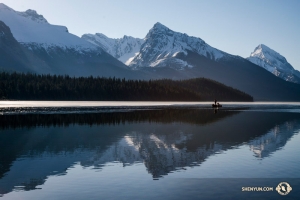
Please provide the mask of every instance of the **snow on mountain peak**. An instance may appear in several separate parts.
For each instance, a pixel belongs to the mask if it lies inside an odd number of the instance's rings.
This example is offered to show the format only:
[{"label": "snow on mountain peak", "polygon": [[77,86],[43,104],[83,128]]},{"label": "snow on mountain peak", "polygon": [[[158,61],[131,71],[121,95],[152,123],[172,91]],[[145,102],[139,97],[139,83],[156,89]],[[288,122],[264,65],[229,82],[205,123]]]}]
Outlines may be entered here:
[{"label": "snow on mountain peak", "polygon": [[257,57],[261,59],[265,59],[267,63],[268,62],[272,62],[273,59],[273,62],[275,58],[281,62],[283,63],[288,61],[281,55],[267,46],[263,44],[259,44],[255,49],[250,55],[250,57]]},{"label": "snow on mountain peak", "polygon": [[[166,66],[170,58],[173,66],[174,62],[178,63],[178,59],[175,60],[176,55],[180,53],[187,55],[189,50],[213,60],[217,60],[223,57],[225,53],[212,47],[205,43],[202,39],[190,36],[186,34],[181,33],[173,31],[167,27],[158,22],[157,22],[149,32],[145,38],[145,43],[142,45],[140,53],[134,58],[130,65],[133,67],[158,66]],[[184,63],[184,66],[190,66],[183,62],[180,64]],[[179,69],[183,69],[180,66]]]},{"label": "snow on mountain peak", "polygon": [[128,65],[135,56],[139,51],[141,46],[144,42],[144,40],[142,39],[136,38],[129,36],[124,35],[122,38],[118,38],[116,39],[110,38],[105,35],[101,33],[96,33],[95,35],[91,34],[84,34],[81,38],[95,45],[100,47],[113,56],[118,59],[125,64]]},{"label": "snow on mountain peak", "polygon": [[300,80],[300,72],[296,70],[287,62],[286,58],[267,46],[263,44],[259,44],[254,50],[247,59],[248,60],[253,63],[259,66],[264,68],[275,75],[278,76],[287,81],[294,82],[298,83]]},{"label": "snow on mountain peak", "polygon": [[272,68],[287,69],[289,69],[290,70],[294,68],[287,62],[286,58],[281,55],[277,52],[267,46],[263,44],[259,44],[261,45],[258,45],[252,53],[251,53],[249,58],[254,58],[258,59],[262,61],[266,64],[272,66]]},{"label": "snow on mountain peak", "polygon": [[[94,35],[97,35],[98,37],[109,38],[107,36],[101,33],[97,33]],[[88,35],[93,35],[91,34],[90,34]]]},{"label": "snow on mountain peak", "polygon": [[21,43],[25,44],[34,44],[44,48],[52,47],[57,46],[65,48],[86,49],[96,49],[96,46],[93,45],[72,34],[68,33],[68,29],[64,26],[50,25],[47,21],[43,16],[38,14],[35,10],[30,9],[24,12],[15,11],[4,4],[0,4],[0,20],[4,22],[10,28],[13,35],[16,40]]},{"label": "snow on mountain peak", "polygon": [[2,3],[0,3],[0,10],[14,10],[12,9],[6,5]]},{"label": "snow on mountain peak", "polygon": [[2,3],[0,3],[0,8],[1,12],[10,12],[12,16],[14,14],[12,13],[31,19],[33,21],[35,21],[41,23],[48,23],[46,19],[42,16],[44,15],[39,15],[35,10],[29,9],[24,12],[19,12],[14,10],[6,5]]},{"label": "snow on mountain peak", "polygon": [[171,35],[173,31],[169,29],[169,28],[162,24],[158,22],[156,23],[155,23],[153,27],[148,31],[150,32],[146,35],[146,39],[153,34],[168,34],[169,31]]},{"label": "snow on mountain peak", "polygon": [[169,30],[169,28],[159,22],[158,22],[154,24],[153,29],[164,30]]},{"label": "snow on mountain peak", "polygon": [[25,17],[30,18],[30,19],[39,23],[48,23],[48,21],[42,16],[44,15],[40,15],[34,10],[28,9],[28,10],[24,12],[20,12],[21,15]]}]

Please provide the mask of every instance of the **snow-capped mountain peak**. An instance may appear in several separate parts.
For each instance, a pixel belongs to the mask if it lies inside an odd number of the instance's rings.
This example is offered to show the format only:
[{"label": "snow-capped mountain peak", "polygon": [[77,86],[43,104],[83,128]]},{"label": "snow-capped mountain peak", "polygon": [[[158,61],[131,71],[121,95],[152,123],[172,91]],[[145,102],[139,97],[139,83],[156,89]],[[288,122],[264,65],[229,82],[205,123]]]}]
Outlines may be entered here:
[{"label": "snow-capped mountain peak", "polygon": [[35,10],[29,9],[24,12],[19,12],[14,10],[6,5],[2,3],[0,3],[0,12],[3,12],[8,11],[19,15],[30,19],[39,23],[46,23],[48,24],[47,20],[42,16],[44,15],[39,15]]},{"label": "snow-capped mountain peak", "polygon": [[188,54],[188,51],[191,51],[208,58],[213,60],[217,60],[221,58],[227,54],[208,45],[202,39],[195,37],[189,36],[185,34],[173,31],[161,23],[157,22],[152,28],[149,32],[145,38],[145,43],[141,47],[139,54],[134,58],[130,64],[130,66],[135,67],[154,67],[173,66],[176,68],[181,70],[186,67],[192,67],[191,65],[184,61],[177,58],[176,57],[179,53]]},{"label": "snow-capped mountain peak", "polygon": [[10,8],[4,4],[0,4],[0,20],[4,22],[10,28],[13,35],[16,40],[21,43],[26,45],[30,44],[30,46],[35,45],[46,49],[50,47],[51,48],[57,46],[63,48],[88,49],[96,49],[96,46],[93,45],[72,34],[69,33],[67,28],[63,26],[53,25],[49,24],[46,19],[35,11],[30,9],[24,12],[19,12],[14,10]]},{"label": "snow-capped mountain peak", "polygon": [[47,23],[48,25],[48,21],[42,16],[44,15],[40,15],[34,10],[29,9],[24,12],[20,12],[20,16],[21,15],[39,23]]},{"label": "snow-capped mountain peak", "polygon": [[4,4],[2,3],[0,3],[0,10],[14,10]]},{"label": "snow-capped mountain peak", "polygon": [[277,52],[267,46],[263,44],[259,44],[254,50],[247,59],[251,62],[259,66],[264,68],[275,75],[287,81],[299,83],[300,81],[300,72],[294,69],[288,62],[285,57],[281,55]]},{"label": "snow-capped mountain peak", "polygon": [[169,28],[159,22],[158,22],[156,23],[155,23],[152,29],[156,29],[158,31],[166,31],[171,30]]},{"label": "snow-capped mountain peak", "polygon": [[176,69],[182,70],[187,67],[192,68],[193,66],[185,61],[178,58],[178,54],[183,53],[185,56],[190,51],[216,61],[228,54],[212,47],[205,43],[202,39],[189,36],[186,34],[173,31],[158,21],[149,31],[145,38],[143,39],[134,38],[126,35],[121,38],[116,39],[110,38],[101,33],[91,34],[84,34],[82,38],[93,44],[102,48],[107,52],[127,65],[134,68],[141,67],[158,67],[171,66]]},{"label": "snow-capped mountain peak", "polygon": [[101,33],[100,33],[93,34],[84,34],[81,38],[91,43],[104,49],[105,51],[121,61],[127,65],[129,64],[139,51],[141,46],[144,42],[144,41],[145,40],[124,35],[122,38],[113,39],[115,38],[110,38]]},{"label": "snow-capped mountain peak", "polygon": [[250,55],[250,57],[257,57],[266,61],[267,63],[272,64],[276,64],[278,68],[279,67],[284,67],[289,69],[293,69],[292,66],[284,66],[280,65],[283,64],[287,63],[287,62],[286,58],[281,55],[277,52],[275,51],[263,44],[261,44],[255,48],[254,53],[253,51]]},{"label": "snow-capped mountain peak", "polygon": [[[4,4],[0,4],[0,22],[4,22],[0,26],[0,39],[5,42],[7,51],[1,54],[5,59],[1,60],[1,69],[11,71],[36,73],[41,74],[58,74],[74,76],[100,76],[131,77],[131,71],[123,64],[105,52],[99,47],[75,35],[71,34],[65,26],[61,26],[49,24],[46,19],[35,11],[30,9],[24,12],[15,11]],[[18,50],[19,54],[16,53]]]}]

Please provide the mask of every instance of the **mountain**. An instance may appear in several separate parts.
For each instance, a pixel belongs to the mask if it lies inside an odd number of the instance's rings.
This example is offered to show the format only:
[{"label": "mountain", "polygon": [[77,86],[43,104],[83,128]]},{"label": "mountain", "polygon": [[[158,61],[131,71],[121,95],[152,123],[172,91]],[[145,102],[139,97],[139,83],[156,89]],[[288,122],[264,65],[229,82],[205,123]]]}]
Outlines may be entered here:
[{"label": "mountain", "polygon": [[300,83],[300,72],[296,70],[287,62],[286,58],[281,55],[275,51],[263,44],[258,45],[251,54],[247,59],[248,60],[253,63],[261,67],[262,67],[275,75],[287,81],[293,82],[296,83]]},{"label": "mountain", "polygon": [[101,33],[96,33],[95,35],[91,34],[84,34],[81,38],[95,45],[100,47],[108,53],[118,59],[125,64],[128,65],[140,50],[141,45],[144,43],[144,39],[134,38],[126,35],[122,38],[115,39],[111,38],[109,38],[103,34]]},{"label": "mountain", "polygon": [[18,42],[13,36],[10,29],[4,22],[0,21],[0,71],[14,72],[45,73],[52,73],[45,61],[38,57],[33,52],[29,50]]},{"label": "mountain", "polygon": [[201,77],[208,78],[222,83],[245,92],[253,96],[256,101],[260,100],[265,101],[300,101],[300,86],[283,80],[273,75],[264,69],[239,56],[231,55],[208,45],[204,40],[181,33],[173,31],[160,23],[156,23],[146,36],[145,41],[142,45],[139,53],[134,58],[128,66],[134,69],[152,74],[157,78],[186,79]]},{"label": "mountain", "polygon": [[[172,79],[209,78],[252,95],[255,101],[259,100],[270,101],[300,101],[300,85],[282,80],[261,67],[241,57],[228,54],[209,45],[202,39],[173,31],[160,23],[156,23],[143,40],[125,36],[120,39],[111,39],[101,34],[92,35],[88,34],[81,38],[69,33],[67,28],[63,26],[51,25],[44,17],[33,10],[28,10],[24,12],[17,12],[5,5],[0,3],[0,21],[4,22],[2,29],[8,38],[2,38],[3,46],[2,50],[4,58],[0,61],[1,69],[6,71],[33,72],[39,74],[54,74],[74,76],[90,76],[111,77],[131,79],[161,79],[168,78]],[[6,29],[4,25],[7,25],[12,34]]]},{"label": "mountain", "polygon": [[213,60],[217,60],[221,58],[227,54],[208,45],[201,38],[191,37],[186,34],[175,32],[158,22],[154,26],[145,37],[145,41],[141,48],[139,54],[134,58],[130,64],[130,66],[135,68],[142,67],[164,67],[169,66],[173,68],[180,69],[187,67],[192,68],[193,66],[175,57],[179,54],[187,55],[188,51],[192,51],[198,54],[209,58]]},{"label": "mountain", "polygon": [[16,41],[11,32],[9,28],[1,21],[0,22],[0,70],[4,70],[8,68],[12,71],[19,71],[24,69],[28,69],[28,68],[27,64],[28,60],[26,57],[23,47]]},{"label": "mountain", "polygon": [[[0,6],[0,20],[2,21],[9,27],[12,34],[15,39],[24,49],[24,59],[27,60],[27,64],[25,68],[20,65],[16,65],[19,70],[16,71],[28,72],[32,72],[43,74],[67,74],[73,76],[88,76],[92,75],[97,76],[113,76],[122,78],[125,77],[135,77],[128,67],[107,53],[101,48],[86,41],[68,32],[67,28],[63,26],[50,25],[44,17],[33,10],[28,10],[24,12],[18,12],[1,3]],[[7,65],[1,68],[8,71],[12,69]]]}]

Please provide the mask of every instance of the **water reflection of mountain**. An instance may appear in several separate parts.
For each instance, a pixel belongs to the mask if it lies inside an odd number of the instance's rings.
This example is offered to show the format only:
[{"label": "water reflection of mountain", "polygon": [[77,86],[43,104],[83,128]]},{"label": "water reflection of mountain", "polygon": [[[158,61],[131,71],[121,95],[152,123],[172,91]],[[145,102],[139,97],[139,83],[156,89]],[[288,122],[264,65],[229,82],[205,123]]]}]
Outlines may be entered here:
[{"label": "water reflection of mountain", "polygon": [[[300,115],[295,113],[240,112],[221,111],[216,114],[211,110],[200,110],[168,109],[170,110],[141,111],[118,113],[108,113],[81,115],[35,115],[13,116],[1,116],[1,126],[0,143],[1,147],[0,160],[1,168],[0,193],[8,193],[16,186],[23,186],[25,190],[35,189],[37,185],[43,184],[48,175],[66,174],[66,169],[70,167],[75,163],[79,163],[84,166],[91,166],[100,167],[107,162],[116,161],[122,162],[124,166],[133,164],[135,162],[143,162],[149,172],[155,178],[165,175],[172,171],[188,166],[199,165],[208,157],[218,152],[229,149],[237,145],[248,143],[255,153],[261,151],[261,157],[267,156],[282,147],[299,127]],[[274,129],[282,131],[270,135]],[[263,146],[263,149],[257,148]]]},{"label": "water reflection of mountain", "polygon": [[270,130],[265,134],[254,139],[249,141],[248,144],[250,148],[254,153],[255,157],[262,158],[267,157],[274,152],[284,147],[287,142],[295,133],[295,131],[300,130],[300,125],[299,121],[288,121],[284,123],[276,126]]}]

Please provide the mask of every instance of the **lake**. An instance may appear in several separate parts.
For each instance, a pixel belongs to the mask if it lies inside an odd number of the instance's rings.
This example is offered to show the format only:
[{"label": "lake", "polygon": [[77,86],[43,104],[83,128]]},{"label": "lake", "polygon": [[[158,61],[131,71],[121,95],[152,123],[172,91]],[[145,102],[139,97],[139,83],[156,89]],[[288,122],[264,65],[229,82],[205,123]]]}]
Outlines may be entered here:
[{"label": "lake", "polygon": [[[284,197],[275,190],[279,183],[287,182],[292,189],[287,195],[287,184],[280,185],[280,192],[285,194],[284,199],[294,199],[300,196],[300,103],[270,103],[266,102],[244,103],[222,103],[224,108],[212,109],[211,102],[198,103],[194,102],[46,102],[0,101],[0,195],[2,199],[218,199],[279,199]],[[269,191],[245,191],[261,189]]]}]

